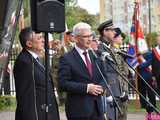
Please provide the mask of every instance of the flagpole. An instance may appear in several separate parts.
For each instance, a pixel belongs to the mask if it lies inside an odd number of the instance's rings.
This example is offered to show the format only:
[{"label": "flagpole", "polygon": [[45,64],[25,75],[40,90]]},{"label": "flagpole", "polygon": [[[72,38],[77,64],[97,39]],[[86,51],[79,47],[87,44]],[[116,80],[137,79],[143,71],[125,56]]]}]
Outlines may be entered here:
[{"label": "flagpole", "polygon": [[[135,16],[134,14],[134,20],[135,24],[134,22],[135,26],[135,45],[136,43],[135,48],[135,53],[137,57],[138,51],[138,23],[139,25],[138,21],[139,23],[138,18],[139,17],[138,14],[139,10],[138,12],[139,8],[138,4],[140,4],[138,2],[140,1],[135,0],[135,6],[134,10],[135,14],[134,12]],[[139,109],[140,105],[139,101],[138,97],[139,97],[137,93],[136,94],[136,105]],[[135,77],[136,80],[135,86],[136,84],[136,90],[139,91],[138,88],[138,77],[136,74],[136,79]]]},{"label": "flagpole", "polygon": [[151,33],[151,4],[150,0],[148,0],[148,7],[149,7],[148,11],[149,17],[149,33]]},{"label": "flagpole", "polygon": [[151,37],[151,28],[152,30],[151,25],[151,4],[150,0],[148,0],[148,6],[149,10],[148,8],[148,13],[149,17],[148,15],[149,19],[149,35],[148,46],[151,47],[151,42],[150,42],[152,38]]}]

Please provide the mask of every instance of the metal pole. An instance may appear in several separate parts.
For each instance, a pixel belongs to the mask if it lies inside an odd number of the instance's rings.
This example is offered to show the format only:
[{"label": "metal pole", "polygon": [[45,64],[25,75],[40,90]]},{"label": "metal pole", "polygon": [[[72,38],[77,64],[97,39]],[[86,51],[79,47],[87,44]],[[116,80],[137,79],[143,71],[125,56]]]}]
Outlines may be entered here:
[{"label": "metal pole", "polygon": [[149,24],[149,35],[148,46],[151,47],[151,40],[152,42],[151,33],[151,28],[152,30],[151,25],[151,2],[152,1],[148,0],[148,10]]},{"label": "metal pole", "polygon": [[148,9],[149,21],[149,33],[151,33],[151,4],[150,0],[148,0]]},{"label": "metal pole", "polygon": [[48,106],[49,108],[48,103],[48,87],[49,73],[49,49],[48,38],[48,34],[49,33],[45,32],[45,74],[46,88],[46,96],[45,94],[46,100],[45,98],[46,102],[46,106],[44,107],[46,107],[45,111],[46,113],[46,117],[45,115],[46,120],[48,120],[48,108],[49,110]]}]

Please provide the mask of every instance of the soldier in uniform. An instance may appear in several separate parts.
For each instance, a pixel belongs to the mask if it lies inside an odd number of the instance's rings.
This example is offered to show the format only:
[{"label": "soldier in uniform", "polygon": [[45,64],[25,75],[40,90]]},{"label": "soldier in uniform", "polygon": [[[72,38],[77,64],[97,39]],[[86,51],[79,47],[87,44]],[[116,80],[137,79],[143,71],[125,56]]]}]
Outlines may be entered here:
[{"label": "soldier in uniform", "polygon": [[73,49],[75,45],[75,41],[73,32],[69,31],[67,33],[66,31],[67,39],[65,45],[67,51],[65,52],[69,52],[72,48]]},{"label": "soldier in uniform", "polygon": [[[114,102],[109,100],[107,106],[107,115],[109,119],[110,120],[127,120],[126,109],[126,105],[124,105],[127,97],[126,96],[128,90],[128,86],[126,83],[115,70],[115,69],[119,71],[124,75],[127,75],[127,70],[123,67],[126,66],[124,61],[122,57],[114,50],[119,48],[115,48],[116,41],[116,37],[120,35],[119,33],[117,34],[115,30],[115,28],[113,28],[113,25],[112,20],[109,20],[99,25],[98,30],[100,34],[100,39],[101,43],[99,44],[98,53],[100,53],[100,56],[104,62],[104,65],[108,81],[107,81],[111,87],[112,92],[114,96],[117,100],[121,109],[123,114],[120,114],[117,109],[114,103],[112,103]],[[114,69],[112,67],[113,65]],[[107,56],[107,61],[106,59]]]},{"label": "soldier in uniform", "polygon": [[53,81],[55,85],[57,91],[58,97],[58,102],[61,106],[64,102],[65,96],[64,92],[61,92],[58,87],[58,76],[59,62],[60,57],[65,53],[65,52],[60,40],[54,40],[52,44],[52,49],[54,52],[52,60],[51,74],[52,76],[54,81]]}]

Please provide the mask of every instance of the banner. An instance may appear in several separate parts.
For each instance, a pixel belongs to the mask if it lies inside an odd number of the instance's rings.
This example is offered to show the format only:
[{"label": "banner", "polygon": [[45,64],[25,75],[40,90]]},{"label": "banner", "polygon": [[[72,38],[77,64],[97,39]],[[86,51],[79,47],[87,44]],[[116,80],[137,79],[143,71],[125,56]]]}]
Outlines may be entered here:
[{"label": "banner", "polygon": [[137,1],[135,4],[134,12],[132,20],[132,24],[131,31],[130,36],[131,34],[131,40],[130,44],[134,46],[135,46],[136,52],[137,53],[143,54],[144,53],[147,51],[148,51],[148,46],[146,40],[145,41],[144,36],[140,22],[140,18],[139,20],[140,15],[139,4]]},{"label": "banner", "polygon": [[138,58],[137,58],[139,54],[142,54],[148,51],[148,48],[147,43],[144,38],[144,36],[141,25],[140,26],[140,22],[139,15],[140,17],[139,3],[137,2],[135,2],[134,12],[132,20],[132,23],[130,35],[130,39],[129,46],[130,46],[128,52],[128,54],[135,56],[133,59],[128,59],[128,63],[134,68],[136,68],[140,63],[138,62]]},{"label": "banner", "polygon": [[6,67],[8,63],[9,53],[10,55],[10,50],[11,50],[14,39],[14,38],[16,31],[16,27],[19,17],[22,5],[22,0],[1,0],[0,3],[0,17],[1,15],[0,24],[0,90],[1,88],[3,77],[3,73],[7,70]]}]

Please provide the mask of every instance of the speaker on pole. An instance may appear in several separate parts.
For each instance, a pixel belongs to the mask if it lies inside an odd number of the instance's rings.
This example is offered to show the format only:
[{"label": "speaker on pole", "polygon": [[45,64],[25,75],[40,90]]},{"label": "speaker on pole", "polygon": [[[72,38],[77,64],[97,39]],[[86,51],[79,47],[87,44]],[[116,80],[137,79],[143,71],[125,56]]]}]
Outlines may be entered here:
[{"label": "speaker on pole", "polygon": [[[1,33],[2,29],[4,28],[4,24],[7,12],[8,4],[8,0],[0,0],[0,33]],[[1,34],[0,34],[0,35],[1,35]]]},{"label": "speaker on pole", "polygon": [[31,10],[31,21],[32,29],[38,32],[64,32],[65,30],[65,9],[64,0],[30,0]]}]

